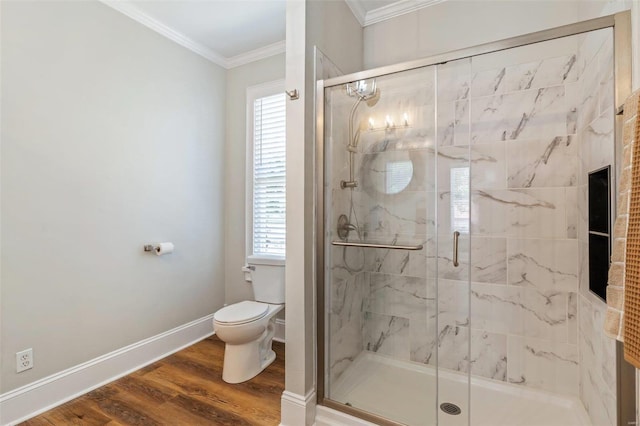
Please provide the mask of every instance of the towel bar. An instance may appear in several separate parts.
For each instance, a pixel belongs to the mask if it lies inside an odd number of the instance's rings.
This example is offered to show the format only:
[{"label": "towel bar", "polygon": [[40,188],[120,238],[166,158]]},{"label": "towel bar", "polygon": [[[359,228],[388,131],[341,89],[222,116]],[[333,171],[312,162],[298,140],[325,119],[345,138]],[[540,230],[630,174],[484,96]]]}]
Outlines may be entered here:
[{"label": "towel bar", "polygon": [[402,245],[386,244],[364,243],[349,242],[337,241],[332,241],[331,245],[339,246],[352,247],[375,248],[385,249],[406,250],[421,250],[423,247],[423,245]]}]

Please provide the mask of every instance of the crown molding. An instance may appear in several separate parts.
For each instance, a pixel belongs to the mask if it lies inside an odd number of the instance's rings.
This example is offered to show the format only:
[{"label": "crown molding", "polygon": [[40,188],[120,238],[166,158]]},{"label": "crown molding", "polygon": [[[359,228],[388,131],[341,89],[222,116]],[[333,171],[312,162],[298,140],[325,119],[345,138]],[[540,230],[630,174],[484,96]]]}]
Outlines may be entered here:
[{"label": "crown molding", "polygon": [[104,4],[125,15],[143,25],[212,62],[226,69],[228,69],[281,53],[285,52],[285,41],[281,41],[252,51],[228,58],[224,57],[213,50],[160,22],[129,2],[120,0],[99,0]]},{"label": "crown molding", "polygon": [[363,26],[366,26],[413,12],[420,9],[442,3],[447,0],[399,0],[399,1],[370,11],[366,14]]},{"label": "crown molding", "polygon": [[278,54],[285,53],[286,49],[286,42],[284,40],[278,42],[244,53],[232,57],[226,58],[226,69],[234,68],[252,62],[270,57]]},{"label": "crown molding", "polygon": [[360,24],[363,28],[365,25],[365,21],[367,12],[362,5],[363,0],[344,0],[349,8],[356,19]]},{"label": "crown molding", "polygon": [[161,22],[150,16],[131,3],[125,1],[109,0],[100,0],[101,2],[147,27],[155,31],[182,46],[202,56],[212,62],[226,68],[226,59],[209,48],[193,40],[181,33],[172,29]]},{"label": "crown molding", "polygon": [[361,25],[363,27],[412,12],[427,7],[444,2],[445,0],[399,0],[394,3],[368,11],[363,7],[363,3],[368,0],[345,0],[350,9],[355,17]]},{"label": "crown molding", "polygon": [[[214,63],[226,69],[230,69],[236,67],[282,53],[286,52],[286,44],[284,40],[244,53],[231,57],[224,57],[208,47],[167,26],[149,15],[130,2],[119,0],[99,0],[104,4],[123,14]],[[344,0],[359,23],[363,27],[444,2],[445,0],[400,0],[394,3],[367,12],[362,4],[363,0]]]}]

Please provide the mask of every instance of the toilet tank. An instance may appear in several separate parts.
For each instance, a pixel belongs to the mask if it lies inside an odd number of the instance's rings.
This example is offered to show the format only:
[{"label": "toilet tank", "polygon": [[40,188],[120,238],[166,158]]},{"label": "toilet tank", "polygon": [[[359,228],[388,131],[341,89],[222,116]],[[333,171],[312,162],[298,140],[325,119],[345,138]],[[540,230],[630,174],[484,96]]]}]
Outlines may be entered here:
[{"label": "toilet tank", "polygon": [[255,301],[273,304],[284,304],[285,300],[285,266],[280,266],[254,264],[255,269],[251,273]]}]

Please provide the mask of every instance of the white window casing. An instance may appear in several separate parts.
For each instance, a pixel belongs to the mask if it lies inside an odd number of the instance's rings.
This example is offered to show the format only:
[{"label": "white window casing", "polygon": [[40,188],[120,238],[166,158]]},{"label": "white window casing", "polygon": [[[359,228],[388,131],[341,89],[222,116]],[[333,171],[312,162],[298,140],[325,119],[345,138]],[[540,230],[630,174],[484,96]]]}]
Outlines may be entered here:
[{"label": "white window casing", "polygon": [[247,143],[246,216],[247,230],[246,247],[248,263],[257,264],[284,265],[286,232],[285,210],[286,194],[285,182],[286,178],[286,128],[285,124],[286,110],[284,80],[247,87]]}]

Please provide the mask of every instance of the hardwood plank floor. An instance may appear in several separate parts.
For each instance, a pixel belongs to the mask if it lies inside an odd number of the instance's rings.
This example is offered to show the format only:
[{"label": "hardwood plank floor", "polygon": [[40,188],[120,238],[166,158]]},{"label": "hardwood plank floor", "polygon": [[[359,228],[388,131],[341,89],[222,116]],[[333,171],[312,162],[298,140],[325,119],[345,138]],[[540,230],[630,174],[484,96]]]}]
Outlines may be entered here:
[{"label": "hardwood plank floor", "polygon": [[262,373],[250,381],[234,385],[223,382],[221,377],[223,364],[224,344],[215,335],[170,356],[22,423],[25,426],[78,425],[98,426],[141,425],[278,425],[280,421],[280,398],[284,388],[284,344],[273,341],[273,347],[277,355],[276,360]]}]

